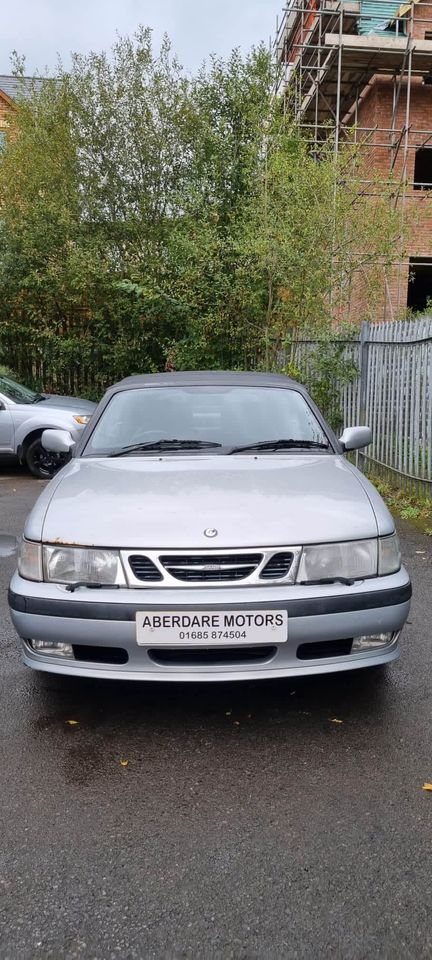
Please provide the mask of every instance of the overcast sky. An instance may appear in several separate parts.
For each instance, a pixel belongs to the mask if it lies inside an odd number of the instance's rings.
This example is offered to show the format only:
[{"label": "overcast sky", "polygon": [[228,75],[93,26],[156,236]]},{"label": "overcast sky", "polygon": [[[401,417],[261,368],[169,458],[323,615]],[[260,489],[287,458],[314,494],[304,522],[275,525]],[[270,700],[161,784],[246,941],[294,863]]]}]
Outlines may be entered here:
[{"label": "overcast sky", "polygon": [[276,15],[281,13],[282,0],[183,0],[72,0],[11,0],[3,5],[0,35],[0,74],[10,73],[10,54],[13,49],[26,56],[26,73],[55,69],[58,53],[67,67],[71,50],[83,52],[110,48],[116,33],[131,34],[139,23],[153,28],[156,44],[167,31],[185,68],[192,70],[210,53],[227,54],[235,45],[247,49],[253,44],[263,40],[267,43],[275,28]]}]

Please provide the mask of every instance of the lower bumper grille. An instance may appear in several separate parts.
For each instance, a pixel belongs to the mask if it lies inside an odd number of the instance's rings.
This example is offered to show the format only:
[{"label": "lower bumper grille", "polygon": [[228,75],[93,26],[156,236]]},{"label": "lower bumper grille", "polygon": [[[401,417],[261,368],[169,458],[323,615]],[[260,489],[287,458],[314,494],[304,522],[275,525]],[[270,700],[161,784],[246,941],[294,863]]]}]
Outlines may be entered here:
[{"label": "lower bumper grille", "polygon": [[243,648],[227,648],[192,650],[166,649],[157,649],[148,650],[148,655],[154,663],[165,666],[206,666],[231,665],[251,663],[269,662],[275,655],[278,648],[271,646]]},{"label": "lower bumper grille", "polygon": [[127,663],[129,658],[126,650],[122,648],[87,645],[78,645],[74,644],[72,647],[75,659],[80,661],[96,663],[117,664],[123,664]]},{"label": "lower bumper grille", "polygon": [[347,639],[306,643],[299,646],[297,650],[297,658],[301,660],[311,660],[322,659],[331,657],[346,656],[351,654],[353,639]]}]

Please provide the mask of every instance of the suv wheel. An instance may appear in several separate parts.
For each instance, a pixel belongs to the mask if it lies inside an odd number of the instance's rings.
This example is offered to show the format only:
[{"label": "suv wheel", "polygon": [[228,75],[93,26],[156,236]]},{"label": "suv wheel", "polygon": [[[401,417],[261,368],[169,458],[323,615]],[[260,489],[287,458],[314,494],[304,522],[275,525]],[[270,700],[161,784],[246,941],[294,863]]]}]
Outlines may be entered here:
[{"label": "suv wheel", "polygon": [[66,454],[58,454],[47,451],[42,445],[40,437],[36,437],[29,445],[26,451],[25,458],[26,465],[32,474],[37,478],[47,480],[51,479],[66,462],[70,457]]}]

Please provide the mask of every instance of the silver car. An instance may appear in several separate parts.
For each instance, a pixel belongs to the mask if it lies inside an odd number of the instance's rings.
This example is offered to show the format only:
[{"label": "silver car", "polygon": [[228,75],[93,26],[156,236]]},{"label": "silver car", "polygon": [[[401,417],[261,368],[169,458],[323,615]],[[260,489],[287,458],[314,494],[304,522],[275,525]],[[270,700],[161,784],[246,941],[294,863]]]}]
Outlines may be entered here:
[{"label": "silver car", "polygon": [[0,375],[0,455],[18,455],[22,463],[26,464],[33,475],[42,479],[49,479],[68,459],[67,455],[48,451],[41,444],[42,432],[47,428],[58,428],[68,430],[76,440],[96,407],[93,402],[77,398],[38,393],[18,383],[6,376]]},{"label": "silver car", "polygon": [[411,579],[403,567],[393,519],[374,487],[343,455],[370,442],[368,427],[349,428],[338,441],[303,387],[282,376],[252,373],[194,372],[132,377],[109,389],[77,445],[65,431],[44,431],[43,446],[57,454],[73,450],[72,459],[43,491],[26,522],[18,565],[9,590],[10,613],[22,643],[24,663],[37,670],[73,675],[148,680],[232,680],[309,675],[369,667],[395,660],[399,654],[399,635],[410,611]]}]

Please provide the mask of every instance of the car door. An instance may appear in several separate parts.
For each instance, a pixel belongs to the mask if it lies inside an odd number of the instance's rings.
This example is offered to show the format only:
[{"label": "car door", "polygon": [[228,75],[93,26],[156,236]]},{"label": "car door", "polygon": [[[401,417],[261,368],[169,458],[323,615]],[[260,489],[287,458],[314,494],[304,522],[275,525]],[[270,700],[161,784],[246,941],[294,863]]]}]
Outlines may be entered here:
[{"label": "car door", "polygon": [[12,411],[14,405],[2,394],[0,394],[0,453],[14,453],[14,434],[15,432]]}]

